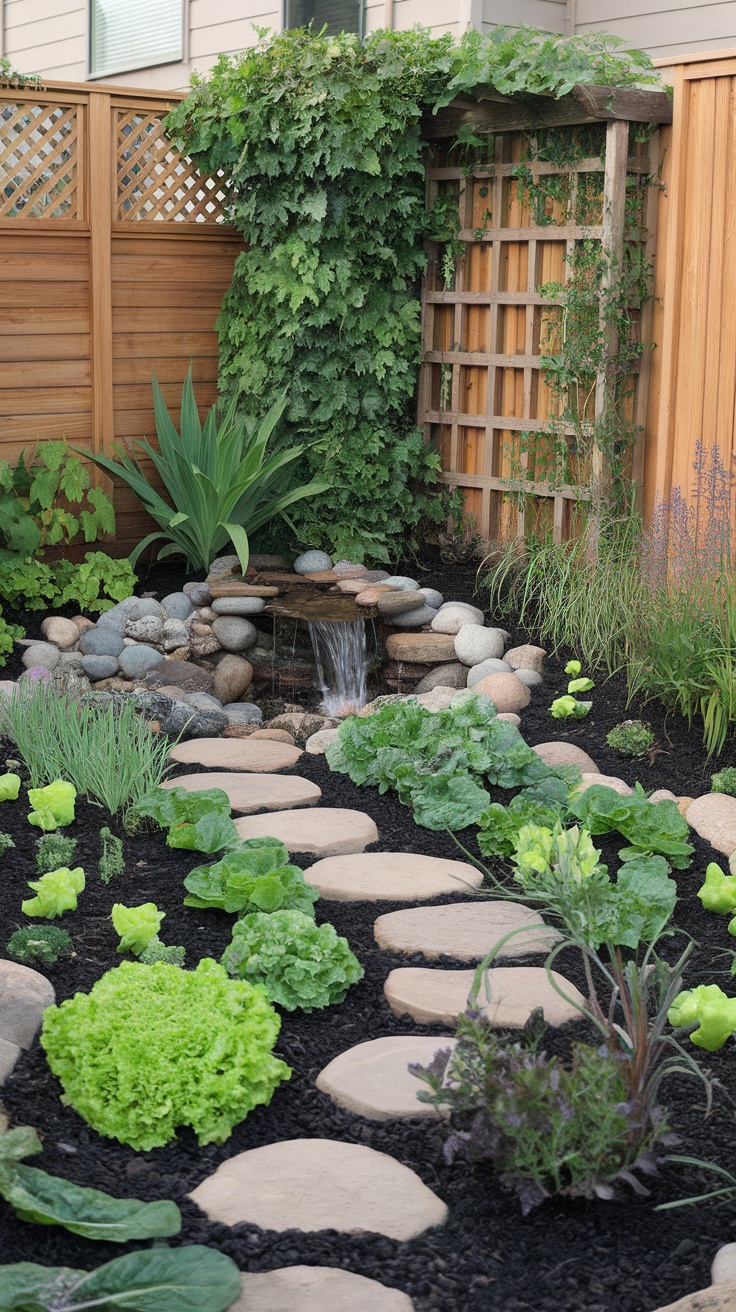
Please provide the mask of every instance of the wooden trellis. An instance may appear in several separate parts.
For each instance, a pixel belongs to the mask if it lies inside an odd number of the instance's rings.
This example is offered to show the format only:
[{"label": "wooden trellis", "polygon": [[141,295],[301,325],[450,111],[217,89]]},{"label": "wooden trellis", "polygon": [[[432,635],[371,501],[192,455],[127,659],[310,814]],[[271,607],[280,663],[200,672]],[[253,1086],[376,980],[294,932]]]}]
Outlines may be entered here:
[{"label": "wooden trellis", "polygon": [[[442,260],[443,246],[432,245],[423,295],[423,346],[418,419],[442,453],[443,482],[462,489],[465,507],[486,543],[522,537],[543,527],[559,542],[574,534],[575,508],[603,476],[600,453],[594,449],[577,485],[552,481],[545,465],[544,432],[560,413],[539,363],[558,309],[537,290],[547,282],[566,284],[577,243],[599,241],[608,271],[621,267],[627,175],[656,173],[657,133],[648,146],[629,144],[629,121],[669,122],[672,108],[664,93],[578,88],[573,95],[555,103],[536,96],[506,100],[491,91],[477,101],[458,100],[424,125],[424,136],[437,143],[435,157],[427,172],[427,204],[431,208],[439,192],[453,190],[460,215],[457,239],[465,249],[449,270]],[[603,154],[559,165],[542,161],[528,147],[536,129],[606,122]],[[446,145],[463,125],[494,136],[492,162],[465,170],[454,160]],[[533,215],[519,175],[522,163],[532,184],[545,173],[570,175],[566,201],[548,203],[546,215]],[[644,363],[632,383],[629,422],[643,426],[646,403],[647,368]],[[646,205],[643,228],[635,235],[653,259],[655,201]],[[604,370],[590,401],[590,419],[601,417],[607,401]],[[600,179],[598,211],[591,213],[591,188],[580,184],[584,174]],[[644,453],[635,451],[633,475],[640,478]],[[640,327],[643,340],[648,339],[649,317],[645,311]],[[542,468],[530,465],[530,446]],[[616,339],[610,334],[609,354],[616,352]],[[523,488],[523,496],[513,498],[509,492]]]}]

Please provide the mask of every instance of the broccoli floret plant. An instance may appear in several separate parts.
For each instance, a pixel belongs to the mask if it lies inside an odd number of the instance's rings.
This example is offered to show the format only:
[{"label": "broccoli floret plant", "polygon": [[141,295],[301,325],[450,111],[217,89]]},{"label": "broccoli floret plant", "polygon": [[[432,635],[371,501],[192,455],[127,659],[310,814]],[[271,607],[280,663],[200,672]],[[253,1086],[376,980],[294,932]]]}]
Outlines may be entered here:
[{"label": "broccoli floret plant", "polygon": [[43,874],[61,867],[70,867],[72,862],[77,845],[77,840],[69,836],[53,832],[43,835],[37,842],[36,866],[39,873]]},{"label": "broccoli floret plant", "polygon": [[607,744],[622,755],[632,757],[638,757],[644,755],[654,742],[654,734],[650,727],[639,720],[627,720],[616,726],[609,733],[606,738]]},{"label": "broccoli floret plant", "polygon": [[64,930],[52,925],[20,928],[13,933],[7,944],[6,951],[10,958],[26,965],[53,965],[60,959],[71,955],[73,951],[73,943],[69,934]]},{"label": "broccoli floret plant", "polygon": [[144,1152],[171,1142],[180,1126],[192,1126],[200,1144],[225,1142],[234,1128],[255,1106],[269,1103],[276,1085],[291,1076],[290,1068],[271,1053],[281,1024],[263,988],[232,978],[213,960],[204,958],[193,972],[162,962],[151,966],[126,961],[100,978],[88,994],[79,993],[44,1012],[41,1040],[51,1069],[63,1085],[63,1101],[72,1107],[100,1134]]},{"label": "broccoli floret plant", "polygon": [[711,779],[711,791],[726,794],[732,796],[736,796],[736,767],[726,767],[713,775]]},{"label": "broccoli floret plant", "polygon": [[289,1011],[299,1008],[309,1011],[342,1001],[349,987],[363,977],[363,968],[352,952],[346,939],[339,937],[331,924],[316,925],[313,918],[298,911],[276,911],[270,914],[258,912],[244,916],[233,928],[232,939],[221,960],[231,975],[263,985],[272,1000]]}]

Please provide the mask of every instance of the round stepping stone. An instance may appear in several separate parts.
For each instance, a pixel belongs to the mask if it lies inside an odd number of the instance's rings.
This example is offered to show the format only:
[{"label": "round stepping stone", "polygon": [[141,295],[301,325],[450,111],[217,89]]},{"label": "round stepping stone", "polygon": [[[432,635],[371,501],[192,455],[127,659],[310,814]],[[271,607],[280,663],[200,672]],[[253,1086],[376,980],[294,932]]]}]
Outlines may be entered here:
[{"label": "round stepping stone", "polygon": [[293,767],[302,755],[301,749],[277,742],[266,740],[209,738],[199,738],[177,744],[169,753],[169,760],[189,764],[196,764],[231,771],[241,771],[259,773],[267,773]]},{"label": "round stepping stone", "polygon": [[391,853],[381,852],[342,857],[331,857],[316,863],[309,868],[309,880],[324,899],[343,902],[362,901],[421,901],[478,887],[482,882],[482,873],[469,863],[411,853]]},{"label": "round stepping stone", "polygon": [[230,1307],[229,1312],[413,1312],[414,1305],[409,1296],[397,1289],[388,1287],[377,1281],[336,1268],[309,1266],[294,1266],[263,1273],[242,1273],[242,1295]]},{"label": "round stepping stone", "polygon": [[[560,996],[551,985],[544,968],[515,966],[494,968],[487,972],[478,996],[478,1004],[491,1024],[500,1027],[523,1027],[535,1008],[543,1007],[546,1022],[554,1027],[581,1017],[578,1009]],[[424,968],[407,967],[393,970],[385,981],[384,992],[392,1011],[399,1016],[409,1015],[419,1023],[453,1023],[466,1008],[476,971],[448,971]],[[575,986],[555,971],[551,973],[557,984],[579,1007],[585,1006],[585,1000]],[[485,978],[488,982],[490,1002],[487,998]]]},{"label": "round stepping stone", "polygon": [[407,1035],[379,1038],[356,1045],[331,1061],[318,1075],[315,1085],[338,1105],[371,1120],[380,1121],[415,1118],[437,1118],[437,1108],[418,1100],[417,1093],[427,1087],[407,1070],[410,1062],[428,1066],[438,1050],[455,1047],[457,1040],[453,1037],[432,1037]]},{"label": "round stepping stone", "polygon": [[360,811],[344,808],[316,807],[310,811],[282,810],[267,816],[257,816],[236,820],[235,824],[241,839],[268,836],[280,839],[290,852],[309,853],[320,856],[361,853],[367,845],[377,842],[379,837],[377,827],[371,818]]},{"label": "round stepping stone", "polygon": [[331,1229],[352,1234],[372,1231],[404,1242],[445,1221],[448,1208],[410,1169],[389,1156],[365,1146],[324,1139],[292,1139],[246,1151],[226,1161],[189,1195],[211,1220],[233,1226],[243,1222],[279,1232],[294,1229],[310,1232]]},{"label": "round stepping stone", "polygon": [[526,930],[514,934],[501,949],[499,956],[508,957],[549,952],[559,936],[551,929],[524,929],[544,923],[540,914],[528,907],[511,901],[502,900],[494,901],[477,900],[448,906],[411,908],[383,915],[375,922],[374,935],[379,947],[387,950],[412,954],[418,952],[430,959],[436,959],[443,954],[458,960],[480,962],[495,944],[513,931]]},{"label": "round stepping stone", "polygon": [[189,791],[217,788],[226,791],[233,811],[249,814],[263,810],[272,811],[316,805],[321,796],[321,789],[315,784],[298,776],[284,776],[268,774],[242,774],[226,772],[211,772],[186,775],[165,781],[161,786],[170,788],[181,787]]}]

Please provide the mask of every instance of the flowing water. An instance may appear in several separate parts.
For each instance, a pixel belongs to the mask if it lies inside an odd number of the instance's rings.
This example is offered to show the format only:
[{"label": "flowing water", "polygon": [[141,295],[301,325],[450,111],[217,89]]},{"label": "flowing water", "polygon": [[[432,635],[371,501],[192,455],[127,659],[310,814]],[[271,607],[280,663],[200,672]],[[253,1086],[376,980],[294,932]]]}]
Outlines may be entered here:
[{"label": "flowing water", "polygon": [[314,652],[318,684],[323,694],[323,707],[326,714],[338,716],[352,713],[367,703],[367,646],[364,620],[338,622],[309,621],[309,631]]}]

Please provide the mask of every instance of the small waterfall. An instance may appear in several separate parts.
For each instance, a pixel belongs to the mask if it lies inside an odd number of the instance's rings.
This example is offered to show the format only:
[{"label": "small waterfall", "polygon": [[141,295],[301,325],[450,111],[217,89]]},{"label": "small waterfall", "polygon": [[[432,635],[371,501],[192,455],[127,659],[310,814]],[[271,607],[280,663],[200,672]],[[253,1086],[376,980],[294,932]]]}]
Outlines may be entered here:
[{"label": "small waterfall", "polygon": [[309,631],[314,652],[318,684],[323,694],[323,707],[327,714],[338,716],[352,713],[367,703],[367,646],[364,620],[339,622],[309,621]]}]

